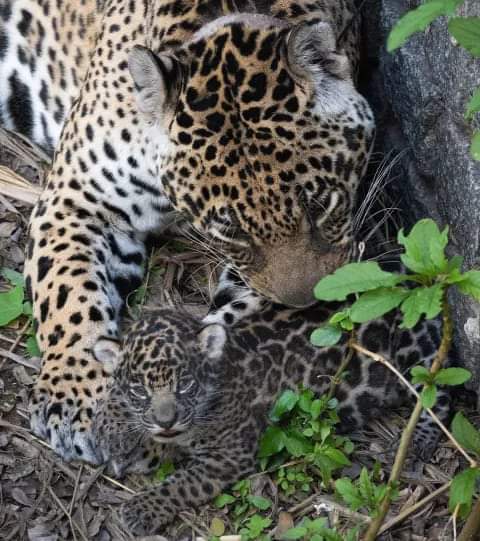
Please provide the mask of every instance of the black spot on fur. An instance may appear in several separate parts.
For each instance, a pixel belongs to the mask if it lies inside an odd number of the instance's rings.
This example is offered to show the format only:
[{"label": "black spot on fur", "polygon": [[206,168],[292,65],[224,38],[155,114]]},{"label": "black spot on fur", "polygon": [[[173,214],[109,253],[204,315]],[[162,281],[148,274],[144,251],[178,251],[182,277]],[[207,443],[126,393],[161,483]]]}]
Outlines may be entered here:
[{"label": "black spot on fur", "polygon": [[29,88],[19,78],[17,71],[16,71],[9,77],[10,93],[7,105],[8,109],[16,130],[29,138],[32,138],[33,121],[32,100]]},{"label": "black spot on fur", "polygon": [[38,272],[37,281],[40,282],[42,281],[50,270],[53,264],[53,259],[47,256],[41,256],[38,261]]}]

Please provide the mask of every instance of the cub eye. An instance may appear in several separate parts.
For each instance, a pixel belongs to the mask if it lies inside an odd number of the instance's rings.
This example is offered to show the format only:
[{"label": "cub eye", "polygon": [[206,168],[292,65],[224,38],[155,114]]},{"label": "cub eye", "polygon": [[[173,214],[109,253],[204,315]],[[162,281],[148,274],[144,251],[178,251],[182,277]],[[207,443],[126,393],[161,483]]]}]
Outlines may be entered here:
[{"label": "cub eye", "polygon": [[195,389],[196,385],[196,383],[194,379],[187,379],[180,381],[178,387],[178,391],[180,394],[184,394]]},{"label": "cub eye", "polygon": [[132,398],[142,400],[146,400],[149,396],[147,391],[143,385],[138,383],[135,383],[130,385],[128,390],[129,394]]}]

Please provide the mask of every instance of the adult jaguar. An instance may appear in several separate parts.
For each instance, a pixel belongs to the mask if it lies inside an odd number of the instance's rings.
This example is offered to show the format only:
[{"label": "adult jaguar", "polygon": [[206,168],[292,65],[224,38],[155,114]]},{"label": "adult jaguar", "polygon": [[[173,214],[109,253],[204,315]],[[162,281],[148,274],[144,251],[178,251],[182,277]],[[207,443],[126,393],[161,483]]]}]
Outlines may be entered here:
[{"label": "adult jaguar", "polygon": [[[123,506],[122,515],[128,527],[138,534],[151,534],[172,520],[179,511],[206,503],[227,486],[254,472],[259,439],[266,425],[269,410],[283,389],[297,389],[299,383],[319,394],[326,393],[347,349],[346,337],[338,346],[327,348],[316,348],[309,343],[309,335],[315,327],[326,322],[338,306],[328,305],[297,310],[269,304],[228,330],[218,324],[205,325],[177,308],[165,308],[135,324],[119,344],[111,340],[101,339],[93,349],[98,359],[110,365],[118,365],[113,382],[96,418],[99,445],[114,474],[121,475],[127,471],[145,472],[158,468],[160,461],[173,460],[176,464],[176,472],[163,483],[135,496]],[[405,389],[387,368],[368,357],[354,354],[335,393],[342,430],[350,430],[360,426],[375,415],[381,415],[404,398]],[[439,339],[438,326],[432,322],[421,322],[413,331],[399,329],[398,318],[390,316],[360,326],[357,336],[361,344],[389,358],[402,373],[421,361],[428,366],[435,355]],[[429,456],[434,450],[440,431],[426,411],[415,435],[415,451],[422,456]],[[444,420],[448,412],[448,396],[442,394],[436,405],[437,412]]]},{"label": "adult jaguar", "polygon": [[100,462],[90,427],[95,406],[105,391],[106,375],[90,352],[99,336],[117,337],[120,310],[126,293],[140,283],[145,256],[144,237],[149,232],[161,230],[181,219],[209,242],[242,279],[244,285],[231,288],[230,278],[221,283],[216,306],[232,301],[209,317],[230,323],[258,304],[259,295],[296,307],[311,304],[313,283],[348,259],[352,240],[352,214],[357,186],[366,165],[374,129],[371,110],[355,88],[352,76],[358,61],[358,21],[354,16],[354,0],[289,1],[285,0],[80,0],[0,0],[0,80],[7,82],[0,89],[2,121],[55,152],[45,189],[32,214],[25,272],[27,287],[32,297],[43,366],[31,400],[31,428],[66,459],[80,458],[95,463]]}]

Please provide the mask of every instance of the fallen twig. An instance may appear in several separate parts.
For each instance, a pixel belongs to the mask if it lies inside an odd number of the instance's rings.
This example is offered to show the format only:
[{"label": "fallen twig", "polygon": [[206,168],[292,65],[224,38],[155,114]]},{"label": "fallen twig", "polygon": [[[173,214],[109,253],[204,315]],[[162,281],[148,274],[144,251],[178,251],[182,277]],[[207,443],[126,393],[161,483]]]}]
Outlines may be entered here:
[{"label": "fallen twig", "polygon": [[[21,432],[28,435],[31,439],[49,450],[53,451],[52,447],[48,444],[42,440],[33,435],[29,429],[12,424],[0,418],[0,425],[11,430]],[[123,490],[132,494],[136,494],[136,492],[127,486],[112,478],[102,473],[101,477]],[[82,466],[93,472],[97,471],[97,469],[87,464],[83,464]]]},{"label": "fallen twig", "polygon": [[58,497],[49,485],[47,488],[50,494],[60,508],[69,520],[71,531],[75,541],[76,541],[75,529],[76,529],[84,541],[88,541],[88,539],[84,533],[82,529],[72,517],[68,510],[64,506],[62,501]]},{"label": "fallen twig", "polygon": [[452,481],[449,481],[433,492],[424,498],[412,505],[384,524],[379,530],[379,534],[381,534],[404,521],[407,518],[418,510],[432,501],[449,489]]}]

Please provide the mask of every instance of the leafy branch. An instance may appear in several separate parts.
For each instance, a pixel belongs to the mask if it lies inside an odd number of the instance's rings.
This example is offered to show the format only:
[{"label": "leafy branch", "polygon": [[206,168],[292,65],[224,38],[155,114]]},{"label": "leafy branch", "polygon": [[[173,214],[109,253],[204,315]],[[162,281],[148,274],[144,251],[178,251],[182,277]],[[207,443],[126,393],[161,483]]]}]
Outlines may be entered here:
[{"label": "leafy branch", "polygon": [[[345,331],[355,333],[355,325],[380,317],[393,309],[399,309],[403,317],[400,328],[410,328],[416,325],[422,317],[433,318],[442,313],[443,326],[441,343],[429,370],[422,366],[412,367],[413,384],[423,385],[422,390],[419,394],[407,379],[390,363],[380,355],[366,349],[351,339],[348,344],[349,348],[380,362],[393,371],[417,398],[417,403],[403,432],[388,482],[381,494],[382,498],[365,534],[364,541],[373,541],[379,533],[397,487],[415,429],[423,409],[427,410],[430,415],[469,463],[470,467],[456,475],[450,486],[450,509],[461,517],[466,517],[471,509],[476,480],[480,478],[480,470],[476,458],[472,458],[468,452],[480,457],[480,433],[461,414],[457,414],[452,424],[452,433],[447,429],[431,409],[436,402],[437,385],[459,385],[465,383],[471,376],[470,372],[461,368],[443,368],[452,342],[453,329],[447,298],[448,288],[457,287],[460,292],[480,300],[480,271],[461,272],[463,260],[457,256],[448,260],[444,252],[448,242],[448,227],[441,232],[432,220],[420,220],[406,236],[402,229],[398,235],[398,241],[404,248],[401,260],[407,269],[407,274],[391,273],[384,271],[374,262],[353,263],[345,266],[320,281],[315,288],[315,295],[319,300],[332,301],[345,301],[352,297],[352,302],[330,318],[328,324],[312,333],[311,339],[314,344],[321,346],[331,346],[337,342]],[[342,484],[348,489],[351,499],[359,495],[348,481]],[[467,523],[470,532],[474,521],[469,519]]]}]

